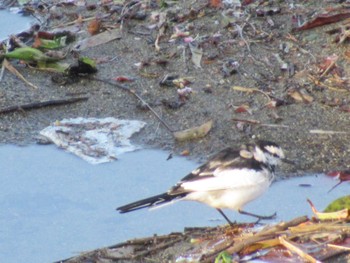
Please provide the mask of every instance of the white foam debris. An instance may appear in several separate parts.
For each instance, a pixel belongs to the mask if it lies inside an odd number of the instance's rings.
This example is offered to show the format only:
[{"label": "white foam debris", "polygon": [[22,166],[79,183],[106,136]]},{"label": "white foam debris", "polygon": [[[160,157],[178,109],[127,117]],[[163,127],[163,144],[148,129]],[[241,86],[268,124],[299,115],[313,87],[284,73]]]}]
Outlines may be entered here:
[{"label": "white foam debris", "polygon": [[111,117],[101,119],[95,118],[80,118],[64,119],[56,122],[52,125],[47,127],[40,132],[41,135],[47,138],[58,146],[72,153],[93,164],[109,162],[117,159],[117,156],[123,153],[133,151],[141,147],[131,144],[129,138],[135,133],[140,131],[146,124],[145,122],[134,120],[122,120]]}]

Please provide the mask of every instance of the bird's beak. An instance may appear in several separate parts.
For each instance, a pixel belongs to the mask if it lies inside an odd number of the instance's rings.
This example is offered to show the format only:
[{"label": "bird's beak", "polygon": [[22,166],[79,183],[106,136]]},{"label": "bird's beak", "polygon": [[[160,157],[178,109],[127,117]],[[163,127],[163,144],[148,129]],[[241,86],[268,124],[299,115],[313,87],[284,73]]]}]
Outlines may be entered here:
[{"label": "bird's beak", "polygon": [[282,162],[293,165],[296,165],[296,162],[295,161],[284,158],[280,160],[282,160]]}]

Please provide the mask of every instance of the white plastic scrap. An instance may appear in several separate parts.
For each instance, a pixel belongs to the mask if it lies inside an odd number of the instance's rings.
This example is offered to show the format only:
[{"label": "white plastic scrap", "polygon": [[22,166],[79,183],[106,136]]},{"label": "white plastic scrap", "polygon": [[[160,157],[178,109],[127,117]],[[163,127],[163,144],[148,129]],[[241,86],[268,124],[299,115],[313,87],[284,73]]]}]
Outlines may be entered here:
[{"label": "white plastic scrap", "polygon": [[41,135],[47,138],[60,147],[72,153],[93,164],[103,163],[112,161],[116,159],[117,155],[138,149],[139,147],[131,144],[129,138],[135,133],[140,131],[146,124],[145,122],[133,120],[122,120],[111,117],[101,119],[95,118],[83,118],[64,119],[61,121],[57,121],[52,125],[47,127],[40,132]]}]

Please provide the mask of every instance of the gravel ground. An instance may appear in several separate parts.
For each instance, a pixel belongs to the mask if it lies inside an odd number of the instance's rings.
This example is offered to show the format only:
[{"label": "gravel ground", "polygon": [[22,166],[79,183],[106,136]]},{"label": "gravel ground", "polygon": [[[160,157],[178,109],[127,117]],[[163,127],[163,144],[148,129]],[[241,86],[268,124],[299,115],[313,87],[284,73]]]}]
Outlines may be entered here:
[{"label": "gravel ground", "polygon": [[[228,145],[238,146],[242,143],[258,139],[274,140],[284,148],[289,158],[297,161],[296,167],[283,167],[286,172],[315,172],[347,168],[349,161],[349,134],[347,130],[349,122],[347,81],[348,75],[347,42],[335,43],[336,35],[327,34],[327,30],[339,28],[341,23],[332,24],[305,31],[293,31],[293,17],[297,14],[306,19],[308,14],[321,8],[317,1],[297,1],[294,10],[285,1],[267,6],[265,10],[280,10],[272,15],[256,16],[261,7],[256,4],[247,5],[237,19],[228,10],[206,7],[207,1],[178,1],[162,9],[154,1],[144,1],[144,5],[127,10],[131,14],[138,12],[145,15],[137,19],[133,16],[122,21],[121,38],[80,52],[80,56],[88,56],[98,61],[96,77],[112,81],[117,75],[135,78],[134,82],[126,85],[137,92],[174,130],[181,130],[200,125],[209,120],[214,120],[214,126],[206,137],[181,143],[176,142],[169,131],[165,129],[150,111],[143,110],[138,100],[129,93],[107,84],[83,78],[73,84],[59,85],[51,81],[53,74],[22,66],[15,61],[11,62],[27,79],[40,88],[32,89],[7,71],[1,83],[0,108],[35,102],[79,96],[89,96],[89,101],[68,105],[2,114],[0,120],[0,143],[28,144],[36,142],[39,131],[57,120],[73,117],[114,117],[147,121],[147,126],[135,139],[145,145],[170,150],[177,154],[187,150],[192,158],[204,160],[210,155]],[[39,14],[49,20],[41,30],[49,30],[59,25],[66,25],[79,12],[86,17],[110,15],[102,20],[102,25],[107,26],[121,27],[119,6],[104,5],[106,7],[95,6],[93,10],[83,7],[54,5],[54,1]],[[200,69],[192,63],[189,45],[180,37],[170,40],[176,27],[195,38],[203,53]],[[166,75],[188,78],[192,92],[187,98],[179,98],[177,87],[160,86],[160,82]],[[150,29],[157,22],[155,13],[167,13],[164,36],[159,39],[160,51],[156,51],[154,45],[159,29]],[[336,66],[321,78],[322,62],[333,53],[339,56]],[[344,81],[332,85],[343,89],[332,89],[324,85],[339,75]],[[223,66],[233,61],[239,64],[237,71],[231,72]],[[77,38],[82,39],[88,36],[85,24],[81,25]],[[302,103],[292,97],[297,91],[304,92],[306,97]],[[264,92],[248,92],[232,89],[234,85]],[[341,132],[317,134],[309,132],[314,129]],[[281,69],[281,64],[276,55],[289,65],[287,70]],[[65,61],[72,62],[73,54],[69,53]],[[253,120],[253,122],[238,122],[233,119]],[[134,65],[140,62],[146,65],[141,69]],[[310,80],[310,76],[320,79],[319,83]],[[277,100],[282,106],[271,107]],[[231,21],[228,27],[226,19]],[[114,7],[117,11],[112,13]]]}]

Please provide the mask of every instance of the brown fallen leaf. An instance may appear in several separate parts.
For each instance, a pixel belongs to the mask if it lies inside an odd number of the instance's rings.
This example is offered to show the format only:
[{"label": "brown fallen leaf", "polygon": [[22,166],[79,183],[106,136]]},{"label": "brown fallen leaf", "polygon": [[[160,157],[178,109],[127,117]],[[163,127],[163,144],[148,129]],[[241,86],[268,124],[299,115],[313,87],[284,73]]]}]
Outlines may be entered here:
[{"label": "brown fallen leaf", "polygon": [[222,5],[222,1],[220,0],[210,0],[210,6],[214,8],[220,8]]},{"label": "brown fallen leaf", "polygon": [[247,113],[252,114],[252,110],[250,108],[249,104],[245,103],[244,104],[240,104],[242,105],[236,107],[234,111],[236,113],[244,113],[249,112]]},{"label": "brown fallen leaf", "polygon": [[87,27],[87,31],[91,34],[89,35],[94,35],[98,34],[101,28],[101,21],[99,19],[95,18],[94,20],[90,21]]},{"label": "brown fallen leaf", "polygon": [[330,192],[339,185],[344,182],[349,181],[350,181],[350,170],[345,170],[343,171],[332,171],[327,173],[328,176],[333,176],[338,179],[339,179],[339,182],[331,188],[328,192],[328,193]]},{"label": "brown fallen leaf", "polygon": [[194,139],[200,138],[206,136],[207,134],[211,129],[213,125],[213,121],[211,120],[199,126],[193,127],[192,128],[181,131],[174,132],[173,134],[176,140],[180,141],[184,141]]},{"label": "brown fallen leaf", "polygon": [[332,23],[338,22],[345,19],[350,17],[350,13],[347,9],[344,9],[340,10],[336,10],[338,11],[337,13],[329,14],[330,13],[321,14],[317,15],[313,20],[307,22],[303,25],[300,27],[296,28],[296,30],[306,30],[321,26]]}]

